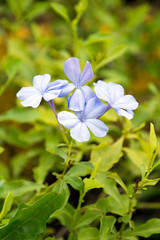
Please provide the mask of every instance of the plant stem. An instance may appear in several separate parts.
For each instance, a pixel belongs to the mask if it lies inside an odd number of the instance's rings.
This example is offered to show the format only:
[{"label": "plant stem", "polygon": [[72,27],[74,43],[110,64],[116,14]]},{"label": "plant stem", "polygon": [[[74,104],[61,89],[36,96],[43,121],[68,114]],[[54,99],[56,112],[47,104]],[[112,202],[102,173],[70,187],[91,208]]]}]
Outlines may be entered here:
[{"label": "plant stem", "polygon": [[66,144],[68,145],[69,143],[68,139],[61,124],[59,123],[57,114],[53,100],[49,101],[48,102],[48,103],[54,113],[59,126],[62,136]]},{"label": "plant stem", "polygon": [[75,225],[77,219],[77,215],[80,209],[83,202],[84,196],[85,196],[85,192],[82,193],[81,191],[78,204],[73,217],[73,227],[69,235],[68,240],[72,240],[73,235],[75,231],[75,227],[76,223]]},{"label": "plant stem", "polygon": [[[136,196],[137,191],[139,188],[138,184],[139,184],[138,180],[135,184],[131,197],[129,197],[129,201],[130,199],[129,204],[128,213],[126,214],[131,214],[132,216],[133,210],[133,202]],[[119,240],[122,240],[123,238],[123,233],[127,224],[126,222],[123,222],[120,229],[119,234]]]}]

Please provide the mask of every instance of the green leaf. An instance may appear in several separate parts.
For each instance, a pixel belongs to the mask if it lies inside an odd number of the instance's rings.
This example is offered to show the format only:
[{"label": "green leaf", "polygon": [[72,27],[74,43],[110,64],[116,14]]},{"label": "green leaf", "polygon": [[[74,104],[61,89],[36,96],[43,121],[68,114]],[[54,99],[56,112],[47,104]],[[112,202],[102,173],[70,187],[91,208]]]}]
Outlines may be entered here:
[{"label": "green leaf", "polygon": [[12,13],[18,18],[19,16],[20,18],[22,14],[21,9],[19,6],[19,2],[20,4],[19,0],[11,1],[13,0],[7,0],[7,4]]},{"label": "green leaf", "polygon": [[0,213],[0,223],[1,221],[10,210],[13,202],[13,197],[11,192],[9,192],[5,199],[2,210]]},{"label": "green leaf", "polygon": [[100,33],[98,32],[90,35],[89,36],[85,42],[85,44],[86,46],[92,44],[100,42],[102,42],[106,41],[111,38],[111,35]]},{"label": "green leaf", "polygon": [[39,117],[39,113],[34,109],[27,109],[17,108],[13,108],[15,109],[11,109],[0,115],[0,122],[5,121],[14,121],[22,123],[31,123],[36,121]]},{"label": "green leaf", "polygon": [[160,180],[160,178],[152,179],[145,179],[144,177],[143,181],[145,181],[143,185],[143,187],[148,186],[153,186],[157,184]]},{"label": "green leaf", "polygon": [[[110,196],[106,198],[102,198],[98,200],[96,204],[97,208],[104,212],[105,213],[109,212],[120,215],[121,216],[123,216],[127,214],[128,213],[129,205],[129,200],[128,196],[124,195],[120,194],[122,195],[119,195],[119,202],[121,202],[121,204],[118,203],[114,198]],[[135,201],[134,204],[135,206]]]},{"label": "green leaf", "polygon": [[116,218],[112,216],[107,216],[103,215],[100,222],[101,223],[100,226],[100,240],[106,240],[108,235],[109,235],[112,230],[113,227],[115,222],[116,222]]},{"label": "green leaf", "polygon": [[79,217],[77,222],[76,227],[77,228],[91,224],[95,219],[99,218],[99,217],[103,214],[95,210],[94,210],[89,211],[88,209],[88,211],[84,213],[81,217]]},{"label": "green leaf", "polygon": [[151,236],[153,234],[160,233],[160,219],[153,218],[153,219],[148,220],[147,222],[142,225],[138,226],[140,227],[135,227],[134,230],[130,230],[130,229],[125,232],[124,231],[124,235],[125,237],[132,236],[139,236],[147,238]]},{"label": "green leaf", "polygon": [[111,196],[116,200],[119,205],[123,206],[123,203],[119,200],[121,200],[120,195],[120,194],[116,185],[116,182],[112,179],[105,179],[104,182],[104,189],[105,193],[106,193]]},{"label": "green leaf", "polygon": [[104,192],[109,195],[113,197],[118,204],[122,206],[121,207],[123,206],[123,202],[119,201],[121,200],[120,195],[120,194],[116,185],[116,184],[115,180],[111,179],[106,179],[106,174],[104,172],[100,172],[96,174],[95,178],[99,180],[97,181],[99,181],[104,184]]},{"label": "green leaf", "polygon": [[152,155],[155,150],[157,146],[157,140],[154,128],[154,126],[151,122],[150,125],[150,145],[151,153]]},{"label": "green leaf", "polygon": [[7,223],[11,220],[9,219],[2,219],[1,224],[0,222],[0,227],[2,227],[7,224],[9,224]]},{"label": "green leaf", "polygon": [[67,204],[70,193],[69,194],[69,189],[65,181],[64,180],[60,180],[53,188],[52,191],[56,193],[56,194],[60,194],[64,192],[65,190],[65,194],[64,205]]},{"label": "green leaf", "polygon": [[100,158],[100,162],[98,170],[101,171],[106,171],[110,169],[116,163],[117,163],[122,155],[122,150],[121,152],[123,142],[123,138],[120,138],[118,141],[111,145],[108,145],[108,143],[102,143],[95,147],[93,149],[91,153],[91,159],[90,161],[95,167]]},{"label": "green leaf", "polygon": [[27,239],[31,240],[34,240],[37,233],[38,234],[44,232],[46,223],[51,214],[62,207],[64,204],[64,200],[66,192],[65,191],[61,194],[57,194],[53,192],[47,194],[32,205],[20,204],[17,212],[7,225],[2,228],[0,228],[0,239],[3,240],[14,240],[12,239],[21,240]]},{"label": "green leaf", "polygon": [[99,240],[99,230],[97,228],[91,227],[89,227],[85,229],[80,232],[78,236],[78,240]]},{"label": "green leaf", "polygon": [[75,165],[69,169],[69,170],[66,175],[71,176],[85,176],[90,173],[90,171],[94,169],[93,165],[89,162],[82,162],[84,161],[76,163],[75,164]]},{"label": "green leaf", "polygon": [[66,151],[63,150],[63,149],[55,147],[55,149],[52,145],[52,148],[46,148],[46,152],[47,151],[51,153],[60,157],[66,161],[67,159],[67,155]]},{"label": "green leaf", "polygon": [[107,177],[109,177],[113,179],[123,188],[126,193],[128,193],[128,190],[126,186],[118,174],[114,172],[115,173],[110,172]]},{"label": "green leaf", "polygon": [[75,27],[78,23],[83,14],[87,8],[88,4],[88,0],[79,0],[78,4],[75,6],[76,13],[77,13],[76,17],[72,22],[72,23]]},{"label": "green leaf", "polygon": [[127,154],[130,160],[140,169],[142,175],[143,177],[148,168],[148,160],[147,155],[143,152],[139,150],[136,150],[128,148],[124,147],[126,148],[123,148],[123,149]]},{"label": "green leaf", "polygon": [[13,197],[17,197],[22,195],[26,193],[31,191],[40,190],[42,188],[44,188],[44,185],[35,183],[30,181],[22,180],[12,180],[14,181],[4,182],[1,184],[0,185],[0,198],[5,198],[9,192],[12,192],[13,196]]},{"label": "green leaf", "polygon": [[42,184],[44,181],[49,171],[51,171],[53,167],[55,164],[56,160],[53,155],[47,152],[43,152],[41,156],[40,157],[39,161],[39,165],[33,169],[34,175],[34,179],[35,179],[37,183]]},{"label": "green leaf", "polygon": [[106,55],[103,60],[99,62],[95,68],[95,72],[96,71],[103,67],[107,64],[111,62],[122,55],[127,51],[128,47],[126,44],[117,44],[109,47],[107,52]]},{"label": "green leaf", "polygon": [[41,15],[45,14],[49,8],[49,3],[47,2],[36,1],[33,5],[32,3],[32,6],[28,12],[25,16],[26,19],[30,21],[35,18],[39,17]]},{"label": "green leaf", "polygon": [[63,209],[56,211],[57,214],[54,214],[54,217],[59,220],[62,225],[67,227],[67,228],[70,232],[73,228],[74,223],[73,221],[73,217],[75,213],[75,210],[73,206],[69,203],[67,203]]},{"label": "green leaf", "polygon": [[152,168],[152,170],[158,166],[160,165],[160,159],[156,161]]},{"label": "green leaf", "polygon": [[68,13],[67,8],[61,4],[57,3],[51,3],[51,6],[56,13],[57,13],[62,17],[63,17],[69,24],[70,20]]},{"label": "green leaf", "polygon": [[90,190],[96,188],[103,188],[104,186],[104,185],[100,183],[97,179],[84,178],[83,180],[84,186],[84,193],[86,193]]},{"label": "green leaf", "polygon": [[81,178],[80,177],[70,176],[66,176],[68,175],[64,176],[64,180],[69,184],[75,189],[79,191],[83,191],[83,182]]}]

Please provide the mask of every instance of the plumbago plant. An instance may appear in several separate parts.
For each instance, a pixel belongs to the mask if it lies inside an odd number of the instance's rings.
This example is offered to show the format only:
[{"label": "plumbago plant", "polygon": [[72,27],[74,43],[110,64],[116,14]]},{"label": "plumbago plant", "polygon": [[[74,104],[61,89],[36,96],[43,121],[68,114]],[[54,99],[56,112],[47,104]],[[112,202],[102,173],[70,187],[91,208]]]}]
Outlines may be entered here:
[{"label": "plumbago plant", "polygon": [[[46,173],[51,167],[42,162],[41,169],[36,171],[38,183],[24,181],[18,182],[14,181],[6,182],[2,177],[0,183],[0,195],[4,200],[3,206],[0,213],[0,240],[25,240],[42,239],[51,240],[55,239],[82,240],[101,240],[114,239],[135,240],[142,236],[146,238],[150,237],[153,233],[160,233],[160,219],[154,218],[140,224],[134,223],[134,213],[136,209],[138,196],[147,190],[147,186],[154,185],[160,180],[159,178],[153,179],[152,172],[160,163],[157,157],[158,153],[158,142],[155,133],[153,123],[150,124],[150,131],[149,142],[142,138],[138,131],[144,126],[131,129],[129,120],[133,118],[133,110],[137,109],[138,103],[132,95],[124,95],[124,90],[122,86],[113,82],[107,83],[101,80],[94,83],[94,91],[88,86],[84,84],[93,79],[94,75],[92,69],[91,64],[87,61],[82,73],[80,67],[78,58],[69,58],[64,64],[64,71],[71,83],[66,80],[59,79],[50,83],[50,74],[38,75],[33,78],[33,86],[29,87],[24,87],[17,93],[17,97],[22,100],[21,104],[25,107],[30,107],[37,108],[40,104],[42,98],[48,103],[56,118],[63,138],[63,141],[50,151],[53,155],[58,155],[64,160],[61,172],[52,172],[56,179],[50,184],[43,184]],[[99,138],[105,137],[110,129],[100,118],[112,109],[120,116],[124,116],[127,120],[128,126],[118,140],[110,144],[106,141],[103,141],[98,145],[91,144],[91,153],[89,161],[82,159],[80,152],[81,148],[85,148],[85,144],[90,138],[90,133]],[[121,158],[124,153],[139,169],[141,173],[141,178],[127,185],[125,183],[117,172],[116,167],[111,169]],[[54,101],[57,97],[61,98],[68,95],[68,111],[61,111],[57,113]],[[18,209],[12,205],[14,199],[24,194],[28,191],[36,191],[36,193],[30,195],[26,202],[19,204]],[[137,149],[131,149],[125,142],[130,140],[137,141],[141,146],[141,150]],[[75,197],[79,192],[78,203],[72,204],[70,200],[71,189],[74,189]],[[89,192],[93,191],[94,197],[92,201],[88,203],[86,199]],[[49,229],[55,229],[55,234],[49,231]],[[43,160],[50,164],[50,163],[47,158]],[[49,227],[46,232],[46,223]],[[70,134],[65,129],[70,129]],[[60,227],[56,228],[58,222]],[[4,151],[1,147],[0,151]],[[93,189],[100,189],[96,191]]]}]

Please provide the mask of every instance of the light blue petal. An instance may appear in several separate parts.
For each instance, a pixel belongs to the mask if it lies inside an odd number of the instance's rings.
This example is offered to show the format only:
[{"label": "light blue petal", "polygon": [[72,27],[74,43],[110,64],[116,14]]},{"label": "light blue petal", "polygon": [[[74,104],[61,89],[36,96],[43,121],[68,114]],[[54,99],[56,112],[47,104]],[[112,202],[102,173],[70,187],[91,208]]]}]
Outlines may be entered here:
[{"label": "light blue petal", "polygon": [[81,71],[79,64],[79,60],[76,58],[69,58],[68,60],[64,62],[64,71],[67,77],[76,85],[80,84],[79,83]]},{"label": "light blue petal", "polygon": [[69,83],[69,84],[62,88],[60,93],[59,97],[63,97],[68,95],[73,89],[75,89],[76,86],[72,83]]},{"label": "light blue petal", "polygon": [[68,81],[67,80],[63,80],[59,79],[57,80],[53,81],[55,82],[48,83],[47,88],[46,90],[51,89],[63,89],[64,87],[68,85]]},{"label": "light blue petal", "polygon": [[46,91],[43,95],[43,97],[45,101],[49,101],[56,98],[57,97],[59,97],[59,95],[61,91],[62,90],[55,89],[57,90],[51,90],[47,92]]},{"label": "light blue petal", "polygon": [[30,97],[36,94],[40,94],[40,92],[36,89],[33,87],[24,87],[20,89],[16,95],[18,99],[22,100],[26,100],[25,99]]},{"label": "light blue petal", "polygon": [[128,119],[129,120],[131,120],[132,119],[134,114],[133,111],[129,110],[130,111],[126,111],[120,108],[114,108],[114,109],[120,117],[121,116],[122,116]]},{"label": "light blue petal", "polygon": [[59,113],[58,114],[58,120],[60,123],[61,124],[68,129],[68,128],[72,128],[77,124],[80,122],[79,118],[74,114],[67,111],[63,111]]},{"label": "light blue petal", "polygon": [[118,108],[120,108],[128,110],[135,110],[138,106],[139,105],[135,98],[131,95],[126,95],[122,97],[117,100],[113,105],[113,107]]},{"label": "light blue petal", "polygon": [[38,94],[34,94],[36,95],[33,95],[27,98],[22,102],[21,101],[22,106],[26,107],[30,107],[37,108],[39,105],[41,101],[42,97],[42,95]]},{"label": "light blue petal", "polygon": [[82,85],[87,82],[91,80],[94,76],[92,68],[90,63],[87,61],[84,68],[80,78],[80,85]]},{"label": "light blue petal", "polygon": [[79,123],[75,125],[75,127],[70,130],[70,134],[72,138],[76,140],[78,142],[84,142],[89,140],[90,136],[89,130],[88,129],[85,123],[83,122],[79,122]]},{"label": "light blue petal", "polygon": [[96,97],[96,95],[95,94],[89,86],[82,86],[81,89],[82,91],[86,102],[90,101],[88,100],[94,97]]},{"label": "light blue petal", "polygon": [[52,77],[48,74],[43,74],[45,75],[38,75],[33,78],[33,86],[42,93],[46,90],[48,84],[51,78]]},{"label": "light blue petal", "polygon": [[97,97],[107,102],[112,106],[116,101],[124,95],[124,90],[122,86],[118,84],[112,83],[114,82],[107,83],[100,80],[96,83],[94,83],[94,89],[96,93]]},{"label": "light blue petal", "polygon": [[69,96],[67,97],[68,109],[70,105],[70,100],[72,96]]},{"label": "light blue petal", "polygon": [[106,109],[106,107],[104,103],[103,103],[96,97],[97,98],[93,98],[89,100],[85,108],[85,114],[84,112],[85,119],[96,118],[98,118],[105,113]]},{"label": "light blue petal", "polygon": [[108,128],[101,120],[97,119],[89,119],[85,121],[85,122],[87,126],[95,136],[100,137],[104,137],[107,133],[109,129]]},{"label": "light blue petal", "polygon": [[82,89],[76,89],[71,97],[69,101],[69,109],[71,109],[73,111],[80,111],[84,109],[85,101],[85,99],[81,90]]}]

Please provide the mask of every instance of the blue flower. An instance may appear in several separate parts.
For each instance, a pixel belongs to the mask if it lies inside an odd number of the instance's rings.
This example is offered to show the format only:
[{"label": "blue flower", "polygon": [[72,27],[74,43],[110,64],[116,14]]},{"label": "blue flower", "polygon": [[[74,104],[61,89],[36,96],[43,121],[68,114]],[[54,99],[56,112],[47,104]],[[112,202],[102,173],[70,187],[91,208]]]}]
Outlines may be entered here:
[{"label": "blue flower", "polygon": [[57,80],[53,82],[49,83],[51,77],[49,74],[45,74],[43,75],[38,75],[33,78],[33,86],[31,87],[24,87],[20,89],[16,96],[21,100],[23,100],[24,101],[20,103],[25,107],[26,107],[30,106],[34,108],[38,107],[43,97],[47,102],[59,96],[63,88],[68,85],[68,81],[66,80]]},{"label": "blue flower", "polygon": [[122,86],[118,84],[112,83],[114,82],[107,83],[100,80],[96,83],[94,83],[94,89],[96,93],[97,97],[107,102],[108,102],[109,106],[113,108],[117,113],[118,115],[123,116],[130,120],[131,119],[132,119],[134,114],[132,110],[135,110],[138,106],[139,105],[135,98],[131,95],[124,95],[124,90]]},{"label": "blue flower", "polygon": [[90,136],[90,134],[89,129],[95,136],[99,137],[103,137],[107,134],[108,130],[108,128],[101,120],[97,119],[100,116],[106,111],[106,107],[97,97],[95,98],[91,98],[87,103],[83,111],[77,112],[74,114],[67,111],[63,111],[58,114],[58,120],[62,125],[68,129],[71,128],[70,133],[71,137],[77,141],[80,142],[84,142],[89,140]]},{"label": "blue flower", "polygon": [[66,75],[66,76],[73,82],[67,85],[62,91],[60,95],[60,97],[62,97],[68,95],[72,90],[76,88],[76,89],[72,95],[73,96],[69,97],[68,104],[69,109],[75,111],[79,111],[83,110],[86,103],[91,97],[95,97],[95,95],[91,88],[87,86],[83,86],[86,82],[90,81],[94,76],[92,69],[91,64],[87,61],[81,75],[81,71],[79,63],[79,60],[76,58],[69,58],[68,60],[64,62],[64,71]]}]

